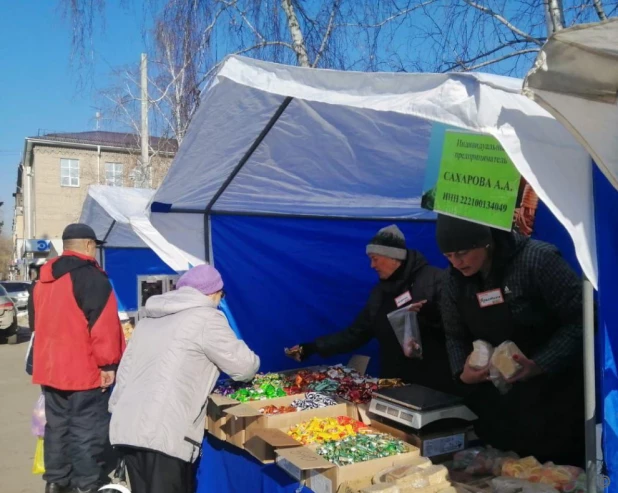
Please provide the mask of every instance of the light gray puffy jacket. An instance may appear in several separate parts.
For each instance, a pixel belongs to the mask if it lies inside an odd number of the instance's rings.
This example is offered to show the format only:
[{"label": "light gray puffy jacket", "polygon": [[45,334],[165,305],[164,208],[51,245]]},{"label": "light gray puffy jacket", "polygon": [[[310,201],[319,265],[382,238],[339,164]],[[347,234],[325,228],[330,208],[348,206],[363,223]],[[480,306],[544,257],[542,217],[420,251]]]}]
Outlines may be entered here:
[{"label": "light gray puffy jacket", "polygon": [[153,450],[190,462],[196,460],[203,437],[207,399],[222,371],[238,382],[250,380],[259,369],[259,358],[232,331],[224,314],[217,309],[213,301],[193,288],[183,287],[178,290],[150,298],[145,306],[144,317],[137,325],[119,366],[116,385],[110,399],[109,409],[111,413],[110,438],[112,445],[125,445]]}]

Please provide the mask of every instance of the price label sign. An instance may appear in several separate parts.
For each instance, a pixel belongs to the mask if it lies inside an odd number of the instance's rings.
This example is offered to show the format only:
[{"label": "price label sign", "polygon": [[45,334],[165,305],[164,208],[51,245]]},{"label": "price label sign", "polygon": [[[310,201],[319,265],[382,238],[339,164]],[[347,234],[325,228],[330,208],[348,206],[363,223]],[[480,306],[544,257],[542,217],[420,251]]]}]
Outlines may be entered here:
[{"label": "price label sign", "polygon": [[456,131],[447,131],[444,136],[444,141],[439,173],[436,186],[434,211],[465,219],[507,231],[511,231],[521,176],[500,144],[493,136]]}]

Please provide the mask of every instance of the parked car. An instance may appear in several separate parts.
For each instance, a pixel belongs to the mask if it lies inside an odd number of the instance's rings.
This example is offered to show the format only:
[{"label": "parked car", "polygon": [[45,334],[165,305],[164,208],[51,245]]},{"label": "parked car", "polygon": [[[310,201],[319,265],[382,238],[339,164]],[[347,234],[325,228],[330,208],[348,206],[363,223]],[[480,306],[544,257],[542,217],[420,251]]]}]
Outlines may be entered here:
[{"label": "parked car", "polygon": [[5,339],[10,344],[15,344],[17,341],[17,331],[18,327],[17,318],[17,310],[14,303],[4,287],[0,284],[0,338]]},{"label": "parked car", "polygon": [[27,310],[29,295],[29,290],[31,283],[27,281],[2,281],[0,284],[5,288],[12,300],[18,310]]}]

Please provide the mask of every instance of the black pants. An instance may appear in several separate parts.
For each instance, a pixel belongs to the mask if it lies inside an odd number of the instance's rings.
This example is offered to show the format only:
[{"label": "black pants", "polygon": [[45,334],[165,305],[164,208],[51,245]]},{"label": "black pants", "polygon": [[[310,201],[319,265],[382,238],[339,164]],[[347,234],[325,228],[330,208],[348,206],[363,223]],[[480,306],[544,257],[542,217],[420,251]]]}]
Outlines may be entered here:
[{"label": "black pants", "polygon": [[95,488],[105,481],[106,472],[105,455],[110,449],[108,436],[110,416],[108,412],[109,391],[103,393],[101,389],[82,391],[63,391],[44,386],[46,420],[44,450],[45,472],[42,478],[49,483],[56,483],[62,486],[78,487],[83,490]]},{"label": "black pants", "polygon": [[124,456],[132,493],[193,493],[193,468],[191,463],[154,451],[125,447],[121,451]]}]

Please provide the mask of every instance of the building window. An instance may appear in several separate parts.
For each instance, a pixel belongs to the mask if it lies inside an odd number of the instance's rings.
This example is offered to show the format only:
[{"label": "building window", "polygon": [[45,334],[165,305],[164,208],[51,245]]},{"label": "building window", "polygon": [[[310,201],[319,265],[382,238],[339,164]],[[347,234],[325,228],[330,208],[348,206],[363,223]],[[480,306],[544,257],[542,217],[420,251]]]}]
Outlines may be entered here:
[{"label": "building window", "polygon": [[61,159],[61,185],[67,187],[80,187],[79,178],[79,160],[73,159]]},{"label": "building window", "polygon": [[123,182],[123,164],[119,163],[105,163],[106,179],[106,185],[111,186],[117,186],[122,187],[124,183]]}]

